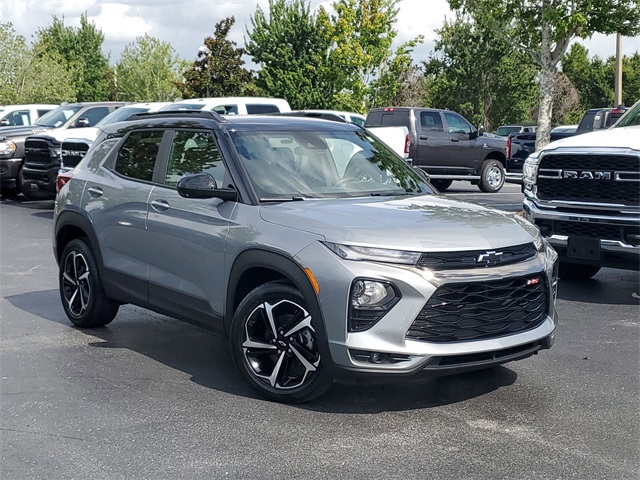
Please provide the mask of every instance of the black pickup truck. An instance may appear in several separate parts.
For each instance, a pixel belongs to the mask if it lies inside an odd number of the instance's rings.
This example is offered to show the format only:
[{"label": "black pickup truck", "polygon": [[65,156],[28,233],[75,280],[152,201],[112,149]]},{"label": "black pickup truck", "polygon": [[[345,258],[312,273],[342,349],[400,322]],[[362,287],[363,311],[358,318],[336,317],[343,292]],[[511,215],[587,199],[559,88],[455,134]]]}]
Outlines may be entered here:
[{"label": "black pickup truck", "polygon": [[466,180],[479,187],[482,192],[497,192],[502,188],[505,178],[506,154],[506,139],[495,135],[485,134],[482,129],[478,130],[459,114],[449,110],[413,107],[389,107],[371,109],[365,121],[365,128],[376,127],[404,126],[408,128],[410,140],[410,158],[414,166],[419,167],[429,175],[431,183],[440,191],[446,190],[454,180]]},{"label": "black pickup truck", "polygon": [[[522,184],[522,171],[525,160],[535,151],[536,133],[511,133],[507,139],[506,183],[513,183]],[[551,142],[572,136],[590,132],[611,127],[622,115],[628,109],[623,106],[613,108],[596,108],[587,110],[578,125],[575,131],[568,131],[554,132],[552,129],[550,140]]]}]

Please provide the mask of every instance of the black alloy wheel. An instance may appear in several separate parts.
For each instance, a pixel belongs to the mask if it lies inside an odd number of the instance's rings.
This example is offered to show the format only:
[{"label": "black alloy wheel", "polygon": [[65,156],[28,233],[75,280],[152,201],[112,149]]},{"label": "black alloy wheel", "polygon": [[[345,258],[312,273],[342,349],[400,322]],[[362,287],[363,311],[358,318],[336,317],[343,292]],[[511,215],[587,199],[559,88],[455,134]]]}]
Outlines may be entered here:
[{"label": "black alloy wheel", "polygon": [[234,360],[249,382],[262,395],[271,400],[282,402],[303,402],[311,400],[324,393],[331,386],[331,381],[322,369],[321,361],[314,323],[301,293],[288,283],[278,281],[264,284],[250,292],[240,305],[234,316],[231,333],[232,352]]}]

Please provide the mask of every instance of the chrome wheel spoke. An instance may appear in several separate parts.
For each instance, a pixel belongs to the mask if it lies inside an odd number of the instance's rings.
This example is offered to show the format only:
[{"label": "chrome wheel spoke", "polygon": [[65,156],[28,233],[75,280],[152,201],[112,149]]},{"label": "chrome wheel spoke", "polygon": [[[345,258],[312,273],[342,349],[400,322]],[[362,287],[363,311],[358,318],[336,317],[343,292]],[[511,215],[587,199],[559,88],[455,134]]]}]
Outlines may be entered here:
[{"label": "chrome wheel spoke", "polygon": [[264,309],[264,311],[272,331],[273,336],[276,337],[278,335],[274,317],[273,314],[273,308],[275,307],[265,301],[262,306]]},{"label": "chrome wheel spoke", "polygon": [[314,331],[311,325],[311,316],[308,315],[306,311],[302,310],[302,311],[306,316],[292,328],[287,332],[283,335],[288,336],[292,335],[295,333],[305,328],[309,328],[310,330]]},{"label": "chrome wheel spoke", "polygon": [[64,279],[69,283],[73,285],[76,285],[76,283],[74,279],[65,271],[63,274]]},{"label": "chrome wheel spoke", "polygon": [[316,370],[319,363],[319,359],[313,364],[308,361],[297,349],[295,346],[291,345],[290,347],[292,351],[305,368],[305,378],[308,373]]},{"label": "chrome wheel spoke", "polygon": [[243,342],[243,347],[246,349],[252,348],[253,349],[272,350],[276,350],[277,348],[275,345],[268,343],[257,341],[249,338]]},{"label": "chrome wheel spoke", "polygon": [[72,311],[73,311],[73,305],[76,295],[78,294],[79,288],[76,288],[71,296],[67,301],[69,309]]},{"label": "chrome wheel spoke", "polygon": [[285,352],[282,352],[273,370],[271,375],[268,377],[269,383],[270,383],[272,387],[276,387],[277,379],[278,375],[279,375],[282,364],[286,354]]}]

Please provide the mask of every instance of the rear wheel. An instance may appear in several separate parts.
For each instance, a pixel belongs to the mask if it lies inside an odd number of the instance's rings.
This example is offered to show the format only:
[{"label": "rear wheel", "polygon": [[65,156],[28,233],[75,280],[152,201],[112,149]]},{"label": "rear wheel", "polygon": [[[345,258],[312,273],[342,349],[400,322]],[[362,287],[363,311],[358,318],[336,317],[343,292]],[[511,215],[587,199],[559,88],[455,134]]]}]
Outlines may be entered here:
[{"label": "rear wheel", "polygon": [[440,179],[431,179],[430,182],[439,192],[442,192],[448,189],[452,184],[452,180]]},{"label": "rear wheel", "polygon": [[76,239],[69,242],[62,254],[59,271],[59,285],[61,301],[66,314],[73,324],[82,328],[90,328],[103,326],[111,322],[117,313],[120,304],[106,296],[101,281],[94,254],[85,239]]},{"label": "rear wheel", "polygon": [[13,187],[0,187],[0,196],[7,198],[13,198],[21,193],[22,179],[22,169],[20,169],[16,178],[16,185]]},{"label": "rear wheel", "polygon": [[317,321],[311,317],[304,297],[298,290],[288,283],[280,281],[273,281],[258,287],[248,294],[238,307],[233,319],[230,338],[232,356],[237,366],[251,385],[264,397],[274,401],[290,403],[306,402],[320,396],[330,388],[332,381],[322,367],[314,325]]},{"label": "rear wheel", "polygon": [[559,265],[559,270],[558,274],[561,279],[570,280],[586,280],[591,278],[598,273],[601,267],[597,266],[570,263],[561,261]]},{"label": "rear wheel", "polygon": [[502,187],[505,180],[505,174],[503,165],[498,160],[492,159],[487,159],[483,164],[481,171],[481,177],[479,187],[482,192],[489,193],[497,193]]}]

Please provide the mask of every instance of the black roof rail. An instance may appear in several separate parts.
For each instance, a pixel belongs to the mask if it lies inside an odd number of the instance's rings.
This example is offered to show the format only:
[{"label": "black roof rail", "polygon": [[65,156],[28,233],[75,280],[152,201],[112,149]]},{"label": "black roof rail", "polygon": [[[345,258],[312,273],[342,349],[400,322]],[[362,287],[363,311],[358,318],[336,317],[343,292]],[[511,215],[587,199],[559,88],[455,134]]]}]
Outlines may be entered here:
[{"label": "black roof rail", "polygon": [[221,123],[228,121],[224,117],[212,111],[190,110],[169,110],[165,111],[147,112],[133,114],[126,119],[127,121],[139,119],[168,118],[200,118],[214,120]]},{"label": "black roof rail", "polygon": [[302,117],[322,119],[344,123],[349,123],[348,121],[338,115],[334,113],[326,112],[313,112],[302,110],[296,110],[298,111],[284,112],[278,112],[268,113],[264,115],[285,116]]}]

